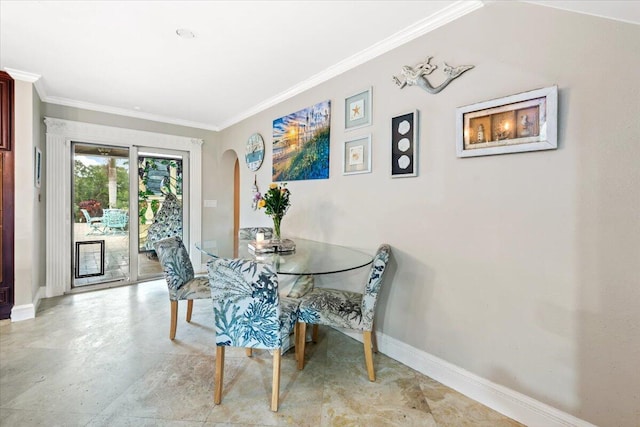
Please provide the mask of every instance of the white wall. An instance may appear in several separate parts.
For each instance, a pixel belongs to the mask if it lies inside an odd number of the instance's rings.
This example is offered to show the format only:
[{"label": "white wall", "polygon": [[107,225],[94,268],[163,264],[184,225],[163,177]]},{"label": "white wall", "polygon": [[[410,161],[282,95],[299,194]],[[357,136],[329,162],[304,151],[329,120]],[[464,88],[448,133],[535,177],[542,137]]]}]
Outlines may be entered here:
[{"label": "white wall", "polygon": [[44,178],[46,175],[46,166],[44,160],[46,153],[46,147],[44,135],[41,123],[41,109],[42,103],[36,90],[32,90],[32,134],[34,147],[38,147],[43,154],[43,161],[41,173],[41,188],[34,187],[34,193],[33,197],[34,207],[33,227],[34,247],[34,264],[32,268],[33,273],[32,292],[34,298],[39,299],[39,288],[45,286],[45,275],[46,253],[45,239],[46,201],[46,183]]},{"label": "white wall", "polygon": [[34,134],[34,89],[32,83],[16,80],[15,85],[15,233],[14,251],[15,255],[14,308],[12,312],[12,319],[28,316],[35,310],[34,304],[40,276],[39,265],[39,250],[36,246],[36,202],[37,198],[34,180],[34,147],[38,142],[40,133]]},{"label": "white wall", "polygon": [[[220,133],[220,147],[205,147],[205,161],[219,169],[223,152],[234,149],[242,160],[245,140],[254,132],[262,133],[267,145],[267,159],[256,175],[263,191],[271,180],[271,128],[273,119],[329,98],[332,102],[330,179],[290,182],[293,205],[283,223],[283,233],[358,247],[373,252],[379,243],[388,242],[393,248],[393,269],[382,293],[377,320],[379,329],[387,336],[579,418],[603,426],[636,426],[640,424],[640,330],[640,283],[638,269],[640,259],[639,182],[640,97],[637,80],[640,63],[640,27],[523,3],[493,2],[479,10]],[[553,85],[559,86],[559,150],[461,159],[455,158],[455,107]],[[406,179],[389,178],[390,118],[413,109],[420,110],[419,177]],[[437,96],[413,87],[400,89],[391,81],[403,65],[415,65],[431,54],[433,64],[476,65]],[[370,133],[373,138],[373,174],[343,176],[341,160],[343,140]],[[361,130],[344,132],[343,99],[373,85],[373,126]],[[254,175],[241,165],[241,225],[270,224],[264,213],[250,210],[250,190]],[[212,217],[202,233],[211,237],[229,225],[227,216]],[[204,198],[228,197],[227,187],[204,187]]]}]

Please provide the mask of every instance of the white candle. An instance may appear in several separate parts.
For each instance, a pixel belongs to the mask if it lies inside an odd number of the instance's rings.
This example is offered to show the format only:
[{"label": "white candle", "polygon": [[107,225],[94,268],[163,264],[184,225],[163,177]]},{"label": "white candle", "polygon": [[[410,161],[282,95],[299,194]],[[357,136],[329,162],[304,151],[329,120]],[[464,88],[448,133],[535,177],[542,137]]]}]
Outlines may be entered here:
[{"label": "white candle", "polygon": [[263,232],[260,232],[256,233],[256,241],[258,242],[260,242],[264,241],[264,234]]}]

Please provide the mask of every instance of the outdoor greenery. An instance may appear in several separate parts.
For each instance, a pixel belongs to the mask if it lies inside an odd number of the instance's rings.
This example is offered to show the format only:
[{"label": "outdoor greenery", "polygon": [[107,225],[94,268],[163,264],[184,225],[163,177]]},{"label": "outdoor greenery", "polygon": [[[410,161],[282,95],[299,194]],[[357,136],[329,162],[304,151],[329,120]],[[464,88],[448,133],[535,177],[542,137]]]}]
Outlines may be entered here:
[{"label": "outdoor greenery", "polygon": [[[98,165],[88,165],[79,160],[74,160],[74,208],[76,221],[85,220],[80,210],[80,203],[90,201],[97,201],[103,209],[109,207],[109,193],[108,164]],[[115,163],[117,188],[117,199],[115,208],[124,209],[128,209],[129,205],[129,188],[128,161],[116,162],[114,158],[108,161]],[[99,216],[102,212],[94,212],[91,216]]]},{"label": "outdoor greenery", "polygon": [[[182,194],[182,162],[170,159],[144,157],[140,157],[138,167],[138,173],[141,185],[139,191],[139,210],[138,214],[141,224],[145,223],[144,219],[147,213],[147,209],[151,208],[154,217],[160,206],[160,202],[156,199],[151,199],[151,196],[155,196],[162,195],[163,192],[167,193]],[[170,170],[176,170],[175,178],[171,176]]]}]

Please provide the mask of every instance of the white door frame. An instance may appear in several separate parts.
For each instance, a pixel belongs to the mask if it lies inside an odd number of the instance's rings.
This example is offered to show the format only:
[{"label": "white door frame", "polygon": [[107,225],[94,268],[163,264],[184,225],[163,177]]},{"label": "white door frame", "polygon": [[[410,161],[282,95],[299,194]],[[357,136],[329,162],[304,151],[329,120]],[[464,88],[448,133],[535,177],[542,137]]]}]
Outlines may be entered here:
[{"label": "white door frame", "polygon": [[189,195],[189,251],[192,262],[196,261],[195,255],[200,253],[195,249],[194,243],[201,240],[201,187],[202,179],[201,156],[203,140],[199,139],[72,121],[46,117],[46,184],[47,195],[46,220],[46,297],[58,296],[70,291],[71,287],[71,217],[71,141],[130,147],[140,146],[188,151],[190,159],[189,180],[190,184]]}]

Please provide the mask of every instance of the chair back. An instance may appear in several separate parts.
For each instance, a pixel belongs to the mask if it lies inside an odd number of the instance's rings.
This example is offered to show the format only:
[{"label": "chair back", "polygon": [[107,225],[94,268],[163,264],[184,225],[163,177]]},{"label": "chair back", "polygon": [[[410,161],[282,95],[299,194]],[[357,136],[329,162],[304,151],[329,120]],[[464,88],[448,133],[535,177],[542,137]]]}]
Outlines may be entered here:
[{"label": "chair back", "polygon": [[264,233],[264,239],[271,239],[273,235],[273,229],[269,227],[249,227],[245,228],[240,228],[238,232],[238,236],[239,240],[256,240],[256,234],[260,232]]},{"label": "chair back", "polygon": [[362,319],[364,330],[371,330],[373,323],[377,298],[382,282],[391,251],[389,244],[381,244],[374,257],[367,282],[366,282],[361,305]]},{"label": "chair back", "polygon": [[187,251],[180,237],[176,236],[160,240],[154,243],[154,248],[156,252],[170,291],[179,289],[180,287],[194,278],[194,270]]},{"label": "chair back", "polygon": [[278,292],[278,276],[271,265],[243,259],[232,259],[216,258],[209,261],[207,265],[212,298],[216,332],[216,345],[221,346],[227,346],[269,349],[281,348],[282,344],[279,297]]},{"label": "chair back", "polygon": [[183,229],[182,218],[183,220],[183,212],[181,203],[174,194],[170,193],[165,196],[165,200],[155,216],[148,230],[146,248],[153,249],[153,243],[162,239],[175,236],[182,237]]}]

